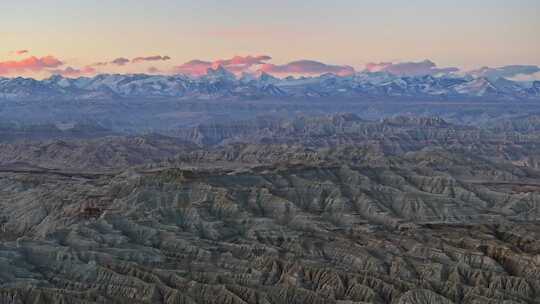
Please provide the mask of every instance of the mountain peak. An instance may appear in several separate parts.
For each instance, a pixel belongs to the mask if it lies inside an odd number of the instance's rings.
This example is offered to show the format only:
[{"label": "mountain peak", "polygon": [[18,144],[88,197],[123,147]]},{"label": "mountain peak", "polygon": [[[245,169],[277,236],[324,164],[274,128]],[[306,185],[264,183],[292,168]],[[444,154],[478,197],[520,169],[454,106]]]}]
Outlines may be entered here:
[{"label": "mountain peak", "polygon": [[207,78],[214,78],[229,79],[236,80],[236,79],[235,75],[220,65],[221,66],[219,66],[215,68],[208,68],[207,71],[207,75],[206,73]]},{"label": "mountain peak", "polygon": [[[357,73],[352,76],[342,76],[334,74],[325,74],[318,76],[280,79],[264,72],[244,73],[238,80],[232,72],[221,66],[207,69],[209,74],[195,78],[179,75],[172,76],[164,75],[129,74],[102,74],[91,77],[68,78],[58,75],[40,81],[30,78],[5,78],[0,81],[0,98],[16,100],[25,99],[44,99],[56,98],[81,100],[83,99],[120,97],[124,98],[139,97],[177,97],[188,96],[194,98],[217,98],[221,96],[251,97],[276,96],[309,97],[345,97],[366,96],[381,97],[388,96],[397,97],[402,96],[415,97],[453,96],[453,98],[466,97],[481,97],[486,96],[509,100],[522,99],[538,99],[539,82],[525,84],[504,78],[492,79],[485,77],[472,78],[464,76],[442,77],[430,76],[398,76],[385,73]],[[209,91],[213,97],[207,97]]]},{"label": "mountain peak", "polygon": [[265,82],[269,82],[278,81],[279,79],[263,71],[261,71],[259,76],[258,79],[260,81]]}]

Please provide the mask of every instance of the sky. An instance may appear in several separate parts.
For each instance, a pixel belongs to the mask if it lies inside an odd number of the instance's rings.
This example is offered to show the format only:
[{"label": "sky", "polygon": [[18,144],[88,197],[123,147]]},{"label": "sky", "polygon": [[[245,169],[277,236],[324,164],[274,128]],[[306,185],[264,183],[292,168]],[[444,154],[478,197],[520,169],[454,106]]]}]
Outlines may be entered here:
[{"label": "sky", "polygon": [[[183,64],[197,58],[215,67],[215,62],[237,56],[271,56],[258,64],[271,64],[267,70],[287,72],[291,69],[286,63],[305,60],[316,60],[332,66],[350,66],[359,71],[368,63],[420,62],[428,58],[441,67],[457,67],[461,69],[473,69],[485,66],[495,67],[515,64],[540,65],[540,0],[467,0],[442,1],[412,0],[407,1],[387,0],[370,1],[358,0],[340,0],[252,1],[238,0],[220,1],[200,0],[196,1],[148,0],[144,1],[118,0],[45,0],[7,1],[0,3],[0,76],[45,76],[53,71],[77,74],[104,72],[132,73],[137,72],[170,73],[185,70]],[[125,64],[112,63],[116,59],[128,59]]]}]

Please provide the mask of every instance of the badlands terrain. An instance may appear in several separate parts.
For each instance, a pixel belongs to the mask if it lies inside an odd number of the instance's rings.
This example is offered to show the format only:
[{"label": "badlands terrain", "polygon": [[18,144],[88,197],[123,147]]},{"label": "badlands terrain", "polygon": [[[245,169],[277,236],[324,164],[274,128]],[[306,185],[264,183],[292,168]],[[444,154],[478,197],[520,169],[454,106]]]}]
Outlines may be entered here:
[{"label": "badlands terrain", "polygon": [[[159,132],[126,133],[113,122],[107,125],[85,120],[68,126],[61,122],[26,125],[15,119],[0,126],[0,303],[221,303],[228,304],[381,303],[402,304],[425,303],[540,303],[540,116],[501,110],[505,105],[494,103],[490,111],[456,110],[442,116],[420,116],[415,112],[370,119],[353,114],[267,116],[226,121],[215,120],[197,124],[168,125]],[[18,106],[23,114],[25,103],[7,104],[3,108]],[[422,109],[410,104],[403,109]]]}]

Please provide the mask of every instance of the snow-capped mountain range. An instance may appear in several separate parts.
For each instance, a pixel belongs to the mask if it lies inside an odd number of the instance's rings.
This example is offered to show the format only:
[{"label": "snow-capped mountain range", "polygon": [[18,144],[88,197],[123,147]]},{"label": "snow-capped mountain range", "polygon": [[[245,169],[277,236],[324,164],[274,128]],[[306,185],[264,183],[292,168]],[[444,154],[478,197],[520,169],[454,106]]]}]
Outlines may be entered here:
[{"label": "snow-capped mountain range", "polygon": [[540,100],[540,81],[528,82],[513,81],[503,78],[487,78],[483,77],[447,75],[439,76],[397,76],[382,72],[362,72],[347,76],[339,76],[332,74],[326,74],[315,77],[296,77],[277,78],[265,73],[235,75],[220,67],[215,69],[209,69],[206,75],[199,77],[194,77],[180,74],[171,76],[139,74],[103,74],[92,77],[68,78],[56,75],[44,80],[37,80],[30,78],[0,78],[0,100],[77,100],[166,97],[171,98],[190,98],[194,99],[288,97],[314,98],[321,97],[414,97],[448,99],[473,98],[487,98],[497,100]]}]

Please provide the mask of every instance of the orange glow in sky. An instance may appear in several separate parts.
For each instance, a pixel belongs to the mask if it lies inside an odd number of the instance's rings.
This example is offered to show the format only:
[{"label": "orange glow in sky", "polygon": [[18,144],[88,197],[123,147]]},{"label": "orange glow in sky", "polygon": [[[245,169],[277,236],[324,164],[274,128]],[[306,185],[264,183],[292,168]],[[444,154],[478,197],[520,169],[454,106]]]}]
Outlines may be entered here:
[{"label": "orange glow in sky", "polygon": [[[514,64],[540,64],[540,2],[535,0],[504,1],[500,0],[452,1],[448,2],[420,0],[409,1],[385,0],[378,1],[346,0],[332,2],[316,0],[283,1],[279,0],[266,3],[238,0],[220,2],[207,0],[193,1],[156,0],[151,2],[123,0],[115,1],[42,0],[38,1],[11,1],[3,3],[0,12],[0,76],[18,76],[47,77],[53,72],[74,76],[81,76],[99,73],[171,73],[190,70],[195,74],[204,72],[208,66],[228,65],[233,72],[242,71],[246,68],[263,67],[268,71],[283,72],[298,70],[317,71],[317,67],[308,61],[315,60],[336,68],[327,70],[346,74],[350,67],[360,71],[369,63],[433,60],[438,66],[470,69],[485,66],[500,66]],[[272,59],[253,62],[259,54],[271,55]],[[125,64],[114,64],[115,59],[129,59]]]}]

